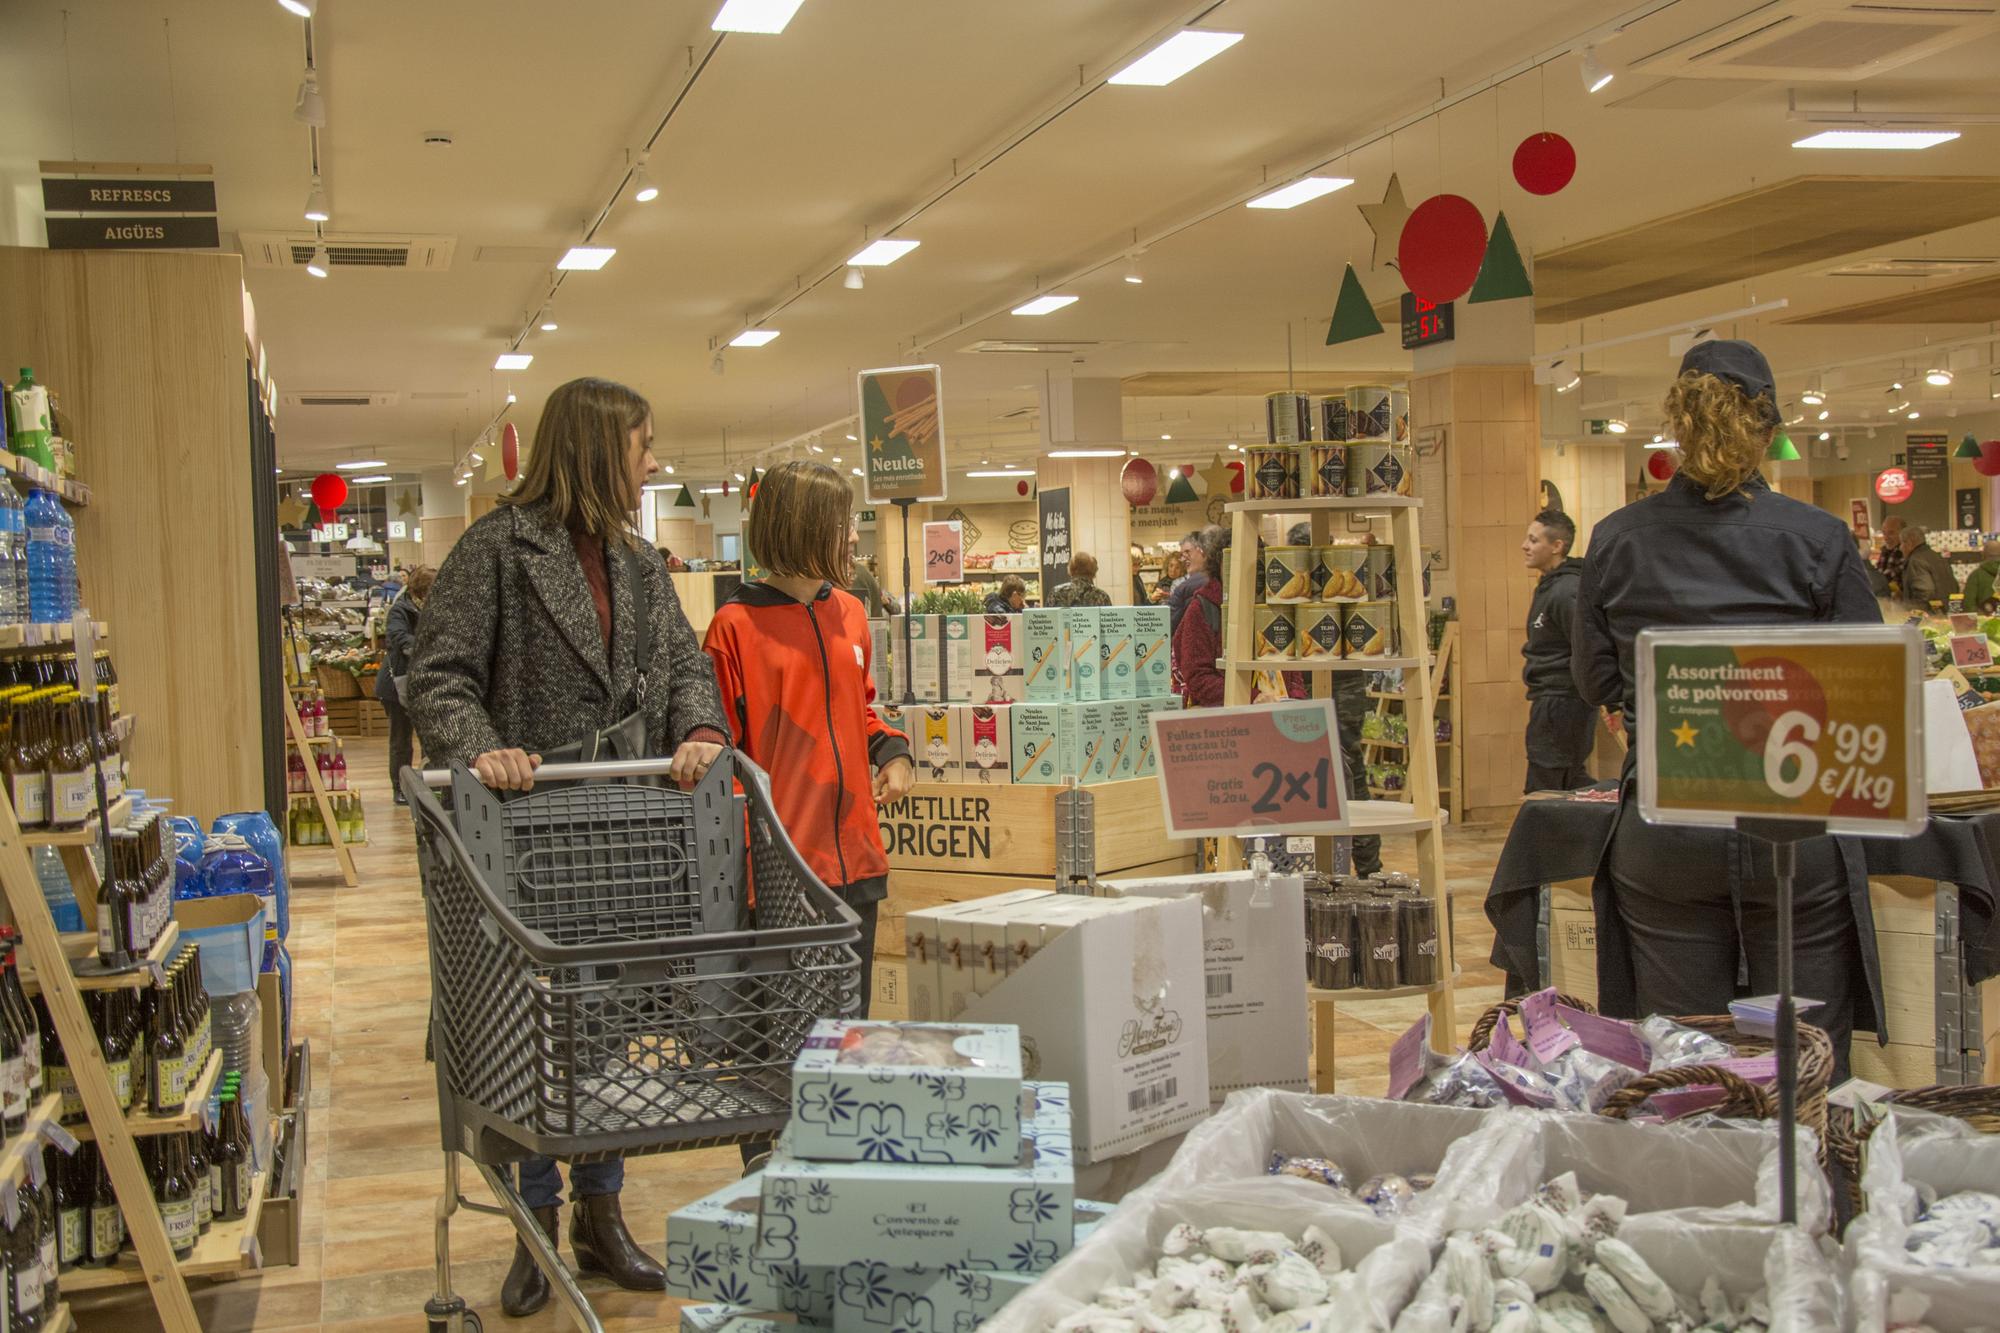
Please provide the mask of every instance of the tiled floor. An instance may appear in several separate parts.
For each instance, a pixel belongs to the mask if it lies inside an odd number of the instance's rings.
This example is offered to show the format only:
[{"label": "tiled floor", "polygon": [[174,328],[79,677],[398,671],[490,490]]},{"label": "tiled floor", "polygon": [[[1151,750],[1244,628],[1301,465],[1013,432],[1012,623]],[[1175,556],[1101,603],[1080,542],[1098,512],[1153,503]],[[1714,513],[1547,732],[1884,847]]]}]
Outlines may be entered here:
[{"label": "tiled floor", "polygon": [[[295,962],[294,1031],[312,1043],[314,1089],[301,1263],[237,1279],[193,1284],[197,1309],[205,1330],[423,1330],[422,1304],[434,1291],[433,1207],[442,1180],[432,1068],[423,1061],[424,1019],[429,989],[424,926],[410,826],[391,813],[382,740],[349,740],[350,779],[364,797],[373,843],[356,851],[361,887],[341,888],[331,851],[306,850],[296,856],[290,947]],[[1485,963],[1492,936],[1479,908],[1504,829],[1455,830],[1447,839],[1457,938],[1459,1032],[1500,995],[1500,977]],[[714,1189],[741,1170],[734,1148],[638,1158],[630,1166],[623,1210],[637,1237],[658,1254],[669,1209]],[[453,1285],[493,1330],[558,1330],[570,1325],[553,1307],[531,1320],[509,1321],[498,1310],[498,1288],[512,1249],[511,1230],[503,1220],[460,1211],[451,1224]],[[1411,999],[1345,1005],[1337,1029],[1339,1090],[1378,1094],[1385,1083],[1388,1045],[1422,1012],[1423,1001]],[[664,1297],[631,1295],[594,1279],[584,1286],[607,1329],[632,1330],[674,1327],[676,1303]],[[72,1300],[80,1328],[136,1333],[159,1327],[143,1293],[130,1289]],[[1409,866],[1407,841],[1391,838],[1385,849],[1391,868]],[[491,1200],[469,1167],[464,1174],[473,1197]]]}]

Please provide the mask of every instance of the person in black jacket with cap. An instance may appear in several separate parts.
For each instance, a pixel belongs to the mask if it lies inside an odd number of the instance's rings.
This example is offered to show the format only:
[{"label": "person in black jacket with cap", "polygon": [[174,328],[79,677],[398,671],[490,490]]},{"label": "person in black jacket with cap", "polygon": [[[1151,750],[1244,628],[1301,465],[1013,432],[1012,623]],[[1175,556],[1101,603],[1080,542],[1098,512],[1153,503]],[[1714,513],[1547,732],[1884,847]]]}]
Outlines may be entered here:
[{"label": "person in black jacket with cap", "polygon": [[1592,783],[1587,764],[1594,738],[1596,710],[1578,695],[1571,672],[1571,628],[1583,561],[1571,555],[1575,537],[1575,522],[1559,509],[1546,508],[1531,521],[1521,548],[1526,566],[1540,576],[1529,608],[1522,675],[1531,709],[1526,734],[1527,770],[1524,792],[1573,790]]},{"label": "person in black jacket with cap", "polygon": [[[1628,735],[1636,735],[1635,638],[1643,628],[1879,623],[1881,615],[1851,533],[1839,517],[1772,491],[1757,469],[1781,420],[1770,366],[1756,348],[1740,341],[1709,341],[1690,348],[1664,403],[1668,435],[1678,441],[1684,461],[1665,489],[1608,515],[1594,530],[1578,594],[1571,667],[1580,696],[1595,706],[1623,706]],[[1600,974],[1629,949],[1629,976],[1601,998],[1605,1012],[1620,1016],[1721,1014],[1731,998],[1776,990],[1775,882],[1768,855],[1756,855],[1734,831],[1648,825],[1635,810],[1635,752],[1628,758],[1622,804],[1606,855],[1610,894],[1597,894]],[[1835,838],[1819,837],[1798,844],[1793,919],[1796,994],[1822,1003],[1803,1015],[1833,1039],[1835,1084],[1845,1080],[1857,1002],[1871,995],[1878,979],[1865,877],[1856,888]]]}]

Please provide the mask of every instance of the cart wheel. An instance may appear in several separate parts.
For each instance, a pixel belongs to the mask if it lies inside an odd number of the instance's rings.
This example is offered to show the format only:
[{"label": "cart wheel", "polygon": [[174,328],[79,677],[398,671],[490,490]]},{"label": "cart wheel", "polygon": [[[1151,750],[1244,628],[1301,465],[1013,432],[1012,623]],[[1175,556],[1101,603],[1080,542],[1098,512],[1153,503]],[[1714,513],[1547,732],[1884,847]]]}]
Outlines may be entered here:
[{"label": "cart wheel", "polygon": [[[482,1333],[483,1326],[478,1315],[469,1309],[462,1313],[459,1325],[459,1333]],[[431,1316],[428,1320],[428,1333],[452,1333],[450,1317]]]}]

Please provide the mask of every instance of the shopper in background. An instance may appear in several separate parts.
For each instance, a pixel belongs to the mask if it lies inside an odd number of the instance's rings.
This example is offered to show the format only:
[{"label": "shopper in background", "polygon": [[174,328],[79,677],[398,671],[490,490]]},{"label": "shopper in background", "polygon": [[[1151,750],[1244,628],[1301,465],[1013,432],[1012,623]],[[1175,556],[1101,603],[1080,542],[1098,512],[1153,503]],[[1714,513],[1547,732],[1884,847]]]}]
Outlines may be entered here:
[{"label": "shopper in background", "polygon": [[[850,573],[844,586],[848,592],[862,604],[868,617],[881,618],[884,614],[884,596],[878,581],[865,561],[856,553],[854,544],[849,544]],[[858,532],[855,536],[858,543]]]},{"label": "shopper in background", "polygon": [[997,589],[986,596],[985,610],[988,615],[1017,614],[1026,608],[1026,584],[1019,576],[1010,575],[1003,578]]},{"label": "shopper in background", "polygon": [[[1331,694],[1335,707],[1340,747],[1342,751],[1346,793],[1348,800],[1368,799],[1366,772],[1361,742],[1363,721],[1372,706],[1368,696],[1369,674],[1361,671],[1331,672]],[[1352,862],[1355,873],[1365,875],[1377,873],[1382,869],[1380,835],[1355,836],[1352,843]],[[1287,534],[1287,543],[1294,546],[1312,545],[1311,524],[1300,521]],[[1294,675],[1310,684],[1304,673],[1287,673],[1288,684]]]},{"label": "shopper in background", "polygon": [[[587,377],[557,387],[544,405],[526,472],[515,488],[462,534],[439,569],[419,627],[406,704],[426,753],[440,764],[469,763],[488,787],[528,791],[544,753],[613,734],[642,732],[646,754],[672,755],[671,777],[685,783],[705,775],[728,738],[714,678],[657,554],[627,526],[646,479],[659,470],[652,453],[653,415],[645,399],[624,385]],[[581,1271],[603,1274],[629,1290],[663,1291],[665,1272],[632,1238],[620,1214],[621,1159],[571,1166],[572,1242]],[[561,1179],[555,1161],[532,1156],[520,1168],[520,1192],[554,1246],[557,1239]],[[512,1318],[534,1313],[549,1300],[548,1281],[519,1241],[502,1290],[502,1308]]]},{"label": "shopper in background", "polygon": [[1988,541],[1983,545],[1982,561],[1967,578],[1964,585],[1962,599],[1965,609],[1970,612],[1985,613],[1991,610],[1995,602],[1995,582],[2000,576],[2000,541]]},{"label": "shopper in background", "polygon": [[1146,603],[1159,604],[1167,602],[1174,586],[1186,573],[1186,564],[1177,549],[1166,554],[1162,562],[1161,575],[1145,598]]},{"label": "shopper in background", "polygon": [[1177,632],[1190,600],[1201,585],[1212,577],[1219,580],[1220,574],[1219,567],[1211,572],[1206,562],[1208,545],[1204,535],[1208,531],[1220,532],[1219,528],[1189,532],[1181,541],[1180,552],[1186,573],[1171,586],[1168,598],[1170,613],[1171,631]]},{"label": "shopper in background", "polygon": [[1902,599],[1911,609],[1927,609],[1933,604],[1945,606],[1951,596],[1960,590],[1947,557],[1927,545],[1927,531],[1923,526],[1912,523],[1903,525],[1899,541],[1902,553]]},{"label": "shopper in background", "polygon": [[1892,599],[1892,591],[1888,580],[1876,565],[1870,562],[1868,553],[1869,539],[1864,535],[1857,533],[1855,537],[1857,552],[1861,559],[1868,579],[1871,591],[1880,602]]},{"label": "shopper in background", "polygon": [[1902,576],[1904,553],[1901,541],[1903,521],[1899,516],[1892,515],[1884,519],[1881,530],[1881,550],[1877,560],[1877,567],[1889,584],[1894,594],[1900,596],[1902,592]]},{"label": "shopper in background", "polygon": [[1526,733],[1527,771],[1524,792],[1573,790],[1592,783],[1587,764],[1594,740],[1597,710],[1578,696],[1571,672],[1571,625],[1584,562],[1570,554],[1575,538],[1574,520],[1558,509],[1544,509],[1531,521],[1521,548],[1525,565],[1539,576],[1529,611],[1521,674],[1531,708]]},{"label": "shopper in background", "polygon": [[1089,554],[1080,552],[1073,555],[1069,563],[1070,580],[1058,586],[1048,604],[1057,607],[1099,607],[1111,605],[1109,594],[1095,586],[1094,580],[1099,568],[1096,558]]},{"label": "shopper in background", "polygon": [[376,677],[375,697],[382,704],[389,721],[389,759],[391,783],[396,805],[406,803],[400,784],[400,772],[413,762],[413,735],[410,716],[402,700],[402,691],[406,688],[422,605],[435,579],[436,570],[423,565],[408,574],[406,584],[386,613],[384,634],[386,645],[384,659]]},{"label": "shopper in background", "polygon": [[[1663,490],[1616,511],[1596,525],[1577,597],[1571,669],[1580,695],[1593,705],[1622,705],[1628,734],[1636,736],[1635,639],[1644,628],[1879,623],[1880,615],[1849,528],[1833,515],[1772,491],[1757,469],[1780,421],[1773,377],[1764,356],[1747,342],[1708,341],[1690,348],[1665,402],[1666,432],[1680,443],[1685,462]],[[1635,743],[1628,757],[1623,797],[1595,892],[1601,1009],[1614,1016],[1720,1014],[1736,995],[1739,959],[1747,961],[1750,995],[1776,988],[1775,884],[1769,856],[1731,831],[1650,825],[1637,816],[1634,791]],[[1836,1085],[1845,1079],[1857,1004],[1873,995],[1875,1029],[1882,1032],[1880,991],[1866,881],[1850,879],[1838,840],[1820,836],[1798,844],[1794,913],[1796,993],[1822,1002],[1804,1016],[1832,1038]]]},{"label": "shopper in background", "polygon": [[1142,568],[1145,562],[1146,555],[1142,547],[1135,543],[1129,546],[1129,564],[1132,582],[1132,604],[1136,606],[1145,606],[1152,599],[1146,586]]}]

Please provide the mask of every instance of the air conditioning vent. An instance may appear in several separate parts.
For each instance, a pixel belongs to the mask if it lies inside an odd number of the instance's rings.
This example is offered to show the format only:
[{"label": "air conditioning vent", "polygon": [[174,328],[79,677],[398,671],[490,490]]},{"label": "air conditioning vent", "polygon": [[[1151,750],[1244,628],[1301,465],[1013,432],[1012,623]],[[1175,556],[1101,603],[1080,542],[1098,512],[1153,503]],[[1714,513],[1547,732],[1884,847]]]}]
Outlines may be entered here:
[{"label": "air conditioning vent", "polygon": [[296,391],[281,394],[283,405],[302,408],[361,408],[394,406],[401,396],[393,391]]},{"label": "air conditioning vent", "polygon": [[328,233],[318,237],[309,232],[274,233],[244,232],[238,235],[247,268],[303,268],[318,245],[324,244],[333,267],[411,270],[438,272],[450,269],[456,243],[455,237],[417,235]]},{"label": "air conditioning vent", "polygon": [[1747,14],[1689,33],[1629,62],[1632,72],[1655,77],[1805,81],[1863,80],[1984,36],[2000,27],[2000,3],[1977,0],[1948,3],[1884,0],[1839,4],[1821,0],[1778,0]]}]

